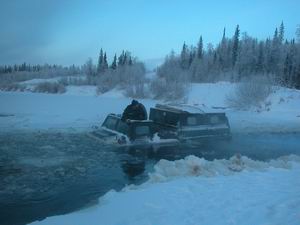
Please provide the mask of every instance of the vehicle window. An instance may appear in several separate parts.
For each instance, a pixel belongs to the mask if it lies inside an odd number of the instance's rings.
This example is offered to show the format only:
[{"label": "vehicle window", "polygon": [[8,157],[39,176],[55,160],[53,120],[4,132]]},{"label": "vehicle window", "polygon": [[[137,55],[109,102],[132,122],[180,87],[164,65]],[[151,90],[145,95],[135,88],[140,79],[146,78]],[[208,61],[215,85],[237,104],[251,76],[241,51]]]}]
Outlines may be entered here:
[{"label": "vehicle window", "polygon": [[191,116],[187,118],[187,125],[192,125],[190,126],[194,125],[197,125],[197,118],[193,116],[192,118]]},{"label": "vehicle window", "polygon": [[148,135],[150,132],[149,126],[138,126],[135,128],[135,132],[137,136],[139,136]]},{"label": "vehicle window", "polygon": [[117,121],[117,119],[112,117],[108,117],[103,125],[105,127],[109,129],[115,130]]},{"label": "vehicle window", "polygon": [[128,125],[124,122],[123,122],[120,120],[117,126],[117,131],[121,133],[126,134],[128,133]]},{"label": "vehicle window", "polygon": [[220,120],[218,116],[212,116],[210,119],[211,124],[216,124],[220,123]]}]

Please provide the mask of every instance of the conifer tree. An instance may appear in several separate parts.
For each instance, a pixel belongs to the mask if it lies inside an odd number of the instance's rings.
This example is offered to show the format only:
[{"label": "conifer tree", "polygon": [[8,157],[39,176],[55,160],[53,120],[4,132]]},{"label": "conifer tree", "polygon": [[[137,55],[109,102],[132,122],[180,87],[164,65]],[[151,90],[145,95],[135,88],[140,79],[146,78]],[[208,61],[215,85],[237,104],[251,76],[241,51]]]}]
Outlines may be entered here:
[{"label": "conifer tree", "polygon": [[103,70],[104,72],[107,68],[108,70],[108,64],[107,59],[106,52],[104,53],[103,62]]},{"label": "conifer tree", "polygon": [[123,64],[121,65],[126,65],[127,64],[128,56],[127,52],[125,52],[123,59]]},{"label": "conifer tree", "polygon": [[198,43],[197,54],[198,59],[202,59],[203,55],[203,44],[202,35],[201,35]]},{"label": "conifer tree", "polygon": [[234,68],[237,59],[239,46],[239,40],[240,32],[239,25],[237,25],[233,39],[232,55],[232,64]]},{"label": "conifer tree", "polygon": [[279,29],[279,36],[278,34],[279,43],[282,44],[284,39],[284,26],[283,22],[282,22]]},{"label": "conifer tree", "polygon": [[114,71],[117,67],[117,57],[115,53],[113,61],[111,65],[111,67]]},{"label": "conifer tree", "polygon": [[129,55],[129,59],[128,63],[130,66],[133,65],[132,57],[130,56]]},{"label": "conifer tree", "polygon": [[187,45],[184,43],[186,42],[184,42],[181,53],[181,67],[184,69],[188,69],[189,65],[189,57]]},{"label": "conifer tree", "polygon": [[124,49],[118,58],[118,66],[120,66],[124,65],[124,54],[125,56]]},{"label": "conifer tree", "polygon": [[97,72],[98,74],[102,72],[103,72],[103,61],[104,59],[102,47],[99,54],[97,69]]}]

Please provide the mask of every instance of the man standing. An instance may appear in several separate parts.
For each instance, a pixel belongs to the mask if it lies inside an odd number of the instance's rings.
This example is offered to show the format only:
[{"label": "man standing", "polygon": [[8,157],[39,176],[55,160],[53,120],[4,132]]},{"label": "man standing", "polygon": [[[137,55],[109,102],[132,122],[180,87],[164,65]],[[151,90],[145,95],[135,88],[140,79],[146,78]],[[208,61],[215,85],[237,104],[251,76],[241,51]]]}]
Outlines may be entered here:
[{"label": "man standing", "polygon": [[122,115],[122,116],[121,120],[125,122],[126,121],[129,119],[130,120],[147,120],[147,113],[146,109],[144,105],[140,103],[136,100],[133,99],[130,105],[127,106],[124,111]]}]

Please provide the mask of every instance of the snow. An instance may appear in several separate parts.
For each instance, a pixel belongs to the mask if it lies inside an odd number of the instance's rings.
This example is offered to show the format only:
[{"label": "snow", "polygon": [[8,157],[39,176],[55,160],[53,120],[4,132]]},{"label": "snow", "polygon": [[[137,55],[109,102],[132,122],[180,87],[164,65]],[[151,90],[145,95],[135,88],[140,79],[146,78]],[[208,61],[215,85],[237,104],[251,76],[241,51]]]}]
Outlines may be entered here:
[{"label": "snow", "polygon": [[157,225],[226,224],[250,225],[255,224],[286,224],[293,225],[299,224],[300,218],[300,159],[296,156],[283,157],[268,163],[254,161],[246,157],[234,157],[229,160],[217,160],[210,162],[190,155],[184,159],[173,162],[162,160],[155,166],[155,170],[150,176],[150,180],[140,186],[128,186],[120,192],[111,191],[99,199],[98,204],[86,209],[66,215],[50,217],[44,220],[31,223],[31,225],[54,225],[63,224],[82,225],[86,224],[125,225],[147,225],[153,224]]},{"label": "snow", "polygon": [[55,78],[40,79],[36,78],[38,79],[33,79],[21,82],[19,83],[21,84],[32,85],[36,85],[40,83],[47,82],[57,82],[63,77],[53,77]]},{"label": "snow", "polygon": [[[0,114],[9,114],[14,116],[4,117],[0,117],[0,130],[3,131],[30,130],[51,130],[56,129],[60,130],[75,131],[89,130],[92,126],[97,125],[99,126],[104,120],[107,114],[112,112],[117,113],[122,113],[125,107],[132,101],[127,98],[119,98],[118,95],[114,96],[114,93],[103,95],[104,96],[88,95],[81,95],[79,90],[75,91],[73,90],[73,95],[69,92],[62,94],[47,94],[24,92],[25,93],[15,92],[2,92],[0,95],[0,106],[1,104]],[[142,102],[148,107],[155,105],[152,100],[146,100]]]},{"label": "snow", "polygon": [[277,88],[276,92],[271,94],[266,101],[266,106],[262,109],[252,109],[248,111],[241,111],[228,108],[226,100],[227,96],[234,92],[236,85],[228,82],[219,82],[217,83],[197,84],[193,84],[190,90],[188,103],[196,106],[200,106],[204,111],[210,111],[211,108],[215,108],[216,111],[224,111],[228,117],[232,133],[240,133],[244,132],[248,133],[255,132],[300,132],[300,91],[286,88]]},{"label": "snow", "polygon": [[66,95],[81,96],[96,96],[97,94],[97,87],[95,86],[84,85],[82,86],[67,86],[66,89]]},{"label": "snow", "polygon": [[[124,96],[123,92],[117,89],[98,95],[94,86],[68,86],[65,94],[48,94],[25,92],[0,92],[0,131],[17,130],[40,129],[47,130],[51,129],[80,130],[88,130],[94,125],[100,125],[108,113],[122,113],[124,109],[132,100]],[[259,110],[255,109],[247,111],[240,111],[228,108],[226,104],[226,96],[234,91],[235,84],[227,82],[220,82],[216,83],[193,84],[191,87],[187,104],[200,108],[207,112],[225,112],[229,120],[232,133],[251,132],[300,132],[300,91],[286,88],[280,88],[267,99],[268,105],[266,109]],[[147,110],[151,107],[158,103],[163,103],[156,100],[144,99],[139,100],[146,106]]]}]

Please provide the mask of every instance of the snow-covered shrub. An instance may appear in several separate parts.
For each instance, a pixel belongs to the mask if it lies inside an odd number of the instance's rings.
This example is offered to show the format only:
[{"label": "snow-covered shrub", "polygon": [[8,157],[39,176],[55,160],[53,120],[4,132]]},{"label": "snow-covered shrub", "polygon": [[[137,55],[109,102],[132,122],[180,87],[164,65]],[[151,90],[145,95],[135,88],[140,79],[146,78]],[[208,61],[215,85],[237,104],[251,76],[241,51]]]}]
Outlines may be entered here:
[{"label": "snow-covered shrub", "polygon": [[189,76],[188,71],[184,70],[181,65],[179,60],[177,56],[171,55],[167,57],[164,64],[158,68],[157,73],[157,78],[153,79],[150,85],[150,89],[152,93],[154,98],[158,99],[171,100],[171,101],[176,100],[182,99],[186,96],[188,88],[189,80]]},{"label": "snow-covered shrub", "polygon": [[66,92],[66,88],[65,87],[62,83],[54,82],[41,82],[43,83],[39,83],[33,90],[33,92],[51,93],[62,93]]},{"label": "snow-covered shrub", "polygon": [[256,76],[258,77],[254,77],[249,80],[245,81],[243,81],[237,84],[235,90],[232,94],[227,96],[226,101],[227,99],[227,104],[231,107],[239,109],[248,109],[252,107],[260,107],[261,105],[273,91],[274,89],[272,83],[269,78],[261,76]]},{"label": "snow-covered shrub", "polygon": [[65,77],[61,78],[58,82],[64,85],[64,86],[73,85],[79,86],[84,85],[88,85],[88,82],[86,78],[84,77]]},{"label": "snow-covered shrub", "polygon": [[26,85],[17,83],[9,83],[5,84],[0,84],[0,90],[7,91],[24,91],[26,89]]},{"label": "snow-covered shrub", "polygon": [[125,94],[127,97],[136,98],[143,98],[147,97],[147,94],[145,88],[145,84],[143,83],[136,83],[138,84],[128,85],[125,89]]},{"label": "snow-covered shrub", "polygon": [[169,82],[164,78],[158,78],[151,81],[150,88],[152,94],[155,99],[159,99],[170,100],[170,101],[175,100],[179,100],[185,98],[188,90],[188,83],[187,83],[180,81],[176,81]]},{"label": "snow-covered shrub", "polygon": [[143,63],[141,63],[137,62],[136,64],[124,66],[118,70],[117,76],[119,81],[119,86],[123,89],[125,90],[125,95],[129,97],[136,98],[143,98],[146,96],[145,87],[146,78],[145,77],[145,67]]}]

